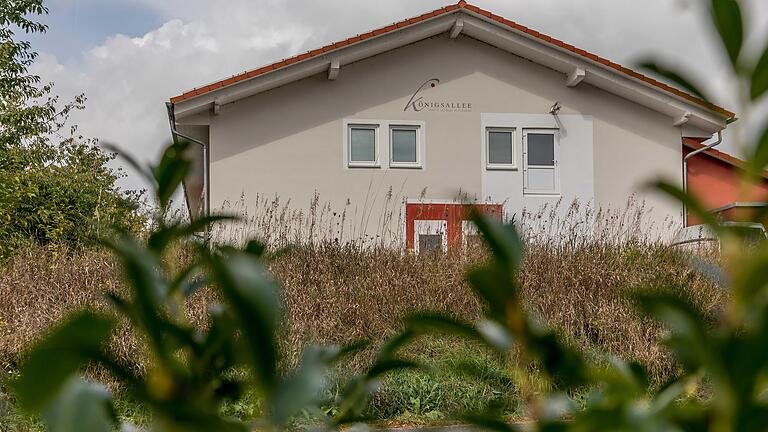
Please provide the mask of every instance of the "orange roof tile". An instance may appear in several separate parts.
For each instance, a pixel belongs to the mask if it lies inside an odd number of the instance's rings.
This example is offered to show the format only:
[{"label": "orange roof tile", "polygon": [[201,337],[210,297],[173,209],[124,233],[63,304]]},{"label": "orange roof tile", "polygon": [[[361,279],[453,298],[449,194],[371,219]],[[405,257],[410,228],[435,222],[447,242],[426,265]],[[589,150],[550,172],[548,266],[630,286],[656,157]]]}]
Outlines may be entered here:
[{"label": "orange roof tile", "polygon": [[286,59],[280,61],[253,71],[249,71],[224,80],[185,92],[170,99],[170,103],[177,103],[209,92],[228,84],[223,84],[233,78],[237,81],[257,76],[272,70],[315,57],[329,51],[351,44],[360,42],[370,38],[391,32],[403,27],[416,24],[431,18],[443,15],[458,9],[465,9],[486,17],[494,21],[518,31],[523,32],[544,42],[564,49],[627,75],[645,82],[672,94],[720,113],[731,119],[736,118],[733,112],[642,74],[617,64],[597,55],[561,41],[499,16],[461,0],[456,4],[451,5],[411,18],[359,35]]}]

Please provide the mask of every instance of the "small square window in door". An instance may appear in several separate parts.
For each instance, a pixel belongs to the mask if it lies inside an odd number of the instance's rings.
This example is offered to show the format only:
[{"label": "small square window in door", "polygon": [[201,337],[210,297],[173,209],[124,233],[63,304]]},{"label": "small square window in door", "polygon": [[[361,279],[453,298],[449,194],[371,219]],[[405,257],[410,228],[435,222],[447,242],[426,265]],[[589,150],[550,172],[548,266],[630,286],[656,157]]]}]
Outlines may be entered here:
[{"label": "small square window in door", "polygon": [[527,135],[528,166],[554,166],[555,155],[554,154],[554,134],[547,134],[529,133]]},{"label": "small square window in door", "polygon": [[443,240],[441,234],[419,234],[419,253],[432,253],[442,251],[442,246]]}]

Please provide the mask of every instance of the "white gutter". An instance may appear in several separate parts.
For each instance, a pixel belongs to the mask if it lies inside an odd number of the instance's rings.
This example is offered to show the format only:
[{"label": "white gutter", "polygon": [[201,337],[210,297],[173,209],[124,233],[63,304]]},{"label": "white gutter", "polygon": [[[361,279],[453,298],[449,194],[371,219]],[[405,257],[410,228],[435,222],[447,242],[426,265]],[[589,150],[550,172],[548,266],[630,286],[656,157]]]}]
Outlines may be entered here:
[{"label": "white gutter", "polygon": [[[722,131],[718,131],[716,141],[701,148],[695,150],[686,155],[683,159],[683,189],[684,193],[688,194],[688,180],[687,161],[694,156],[713,148],[718,145],[722,142]],[[688,227],[688,221],[687,208],[683,202],[683,227]]]},{"label": "white gutter", "polygon": [[[209,149],[207,144],[199,140],[181,133],[176,128],[174,104],[166,101],[166,105],[171,132],[174,143],[178,142],[179,138],[192,142],[201,146],[203,151],[203,187],[202,198],[204,198],[203,216],[210,216],[210,193],[209,170],[210,166]],[[191,221],[193,217],[189,201],[185,195],[185,200],[187,203],[187,207]]]}]

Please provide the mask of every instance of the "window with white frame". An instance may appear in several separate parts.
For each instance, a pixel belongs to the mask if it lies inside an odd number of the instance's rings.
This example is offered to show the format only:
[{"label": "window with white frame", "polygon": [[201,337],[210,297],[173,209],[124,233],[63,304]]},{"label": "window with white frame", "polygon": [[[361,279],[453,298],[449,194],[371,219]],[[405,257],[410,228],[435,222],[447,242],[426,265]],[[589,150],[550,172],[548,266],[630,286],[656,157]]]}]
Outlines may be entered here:
[{"label": "window with white frame", "polygon": [[555,194],[559,193],[558,147],[556,130],[525,130],[523,134],[524,164],[524,192],[532,194]]},{"label": "window with white frame", "polygon": [[379,168],[383,167],[397,169],[401,168],[424,169],[425,141],[425,125],[423,121],[407,120],[343,119],[344,137],[343,150],[345,167],[354,168],[366,167],[371,168]]},{"label": "window with white frame", "polygon": [[379,165],[378,125],[366,124],[350,124],[348,127],[348,165],[352,167],[374,167]]},{"label": "window with white frame", "polygon": [[502,128],[490,127],[486,129],[486,165],[487,169],[516,169],[515,156],[515,142],[514,138],[515,130],[512,128]]},{"label": "window with white frame", "polygon": [[397,168],[417,168],[421,166],[420,135],[419,125],[392,125],[390,128],[390,166]]}]

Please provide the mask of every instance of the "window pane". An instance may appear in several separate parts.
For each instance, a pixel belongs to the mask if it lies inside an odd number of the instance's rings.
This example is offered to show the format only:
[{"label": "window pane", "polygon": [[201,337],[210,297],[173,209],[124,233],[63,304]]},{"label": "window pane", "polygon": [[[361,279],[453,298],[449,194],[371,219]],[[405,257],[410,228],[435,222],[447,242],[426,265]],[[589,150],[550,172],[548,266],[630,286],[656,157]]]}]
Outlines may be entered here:
[{"label": "window pane", "polygon": [[552,168],[547,168],[531,169],[529,168],[527,172],[528,178],[528,190],[535,191],[550,192],[555,190],[555,170]]},{"label": "window pane", "polygon": [[351,149],[350,160],[357,162],[376,162],[375,151],[375,129],[370,128],[366,129],[362,128],[351,128],[350,135]]},{"label": "window pane", "polygon": [[554,135],[550,134],[541,134],[529,133],[527,136],[528,165],[541,166],[554,166]]},{"label": "window pane", "polygon": [[442,234],[419,234],[419,253],[425,253],[438,251],[442,250]]},{"label": "window pane", "polygon": [[513,141],[512,137],[513,135],[511,131],[488,131],[488,162],[491,164],[513,164]]},{"label": "window pane", "polygon": [[396,129],[392,129],[392,162],[417,163],[417,151],[416,144],[417,140],[416,136],[417,132],[416,130]]}]

